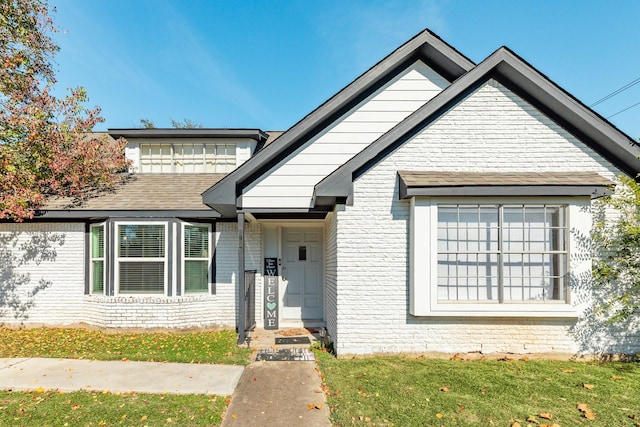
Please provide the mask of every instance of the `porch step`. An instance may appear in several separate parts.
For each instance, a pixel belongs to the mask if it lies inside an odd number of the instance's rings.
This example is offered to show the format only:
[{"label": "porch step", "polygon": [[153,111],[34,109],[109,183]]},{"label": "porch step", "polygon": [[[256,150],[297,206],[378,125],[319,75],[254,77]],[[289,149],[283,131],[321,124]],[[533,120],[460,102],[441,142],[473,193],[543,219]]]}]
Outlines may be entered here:
[{"label": "porch step", "polygon": [[308,349],[298,348],[293,348],[289,349],[262,349],[257,352],[255,359],[255,361],[315,361],[315,357],[312,351]]}]

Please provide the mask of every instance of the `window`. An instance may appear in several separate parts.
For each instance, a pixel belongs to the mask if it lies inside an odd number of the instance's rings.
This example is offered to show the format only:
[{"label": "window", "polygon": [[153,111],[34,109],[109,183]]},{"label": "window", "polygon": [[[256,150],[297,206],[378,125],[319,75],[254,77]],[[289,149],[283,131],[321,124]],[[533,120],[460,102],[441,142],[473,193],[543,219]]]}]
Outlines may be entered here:
[{"label": "window", "polygon": [[134,224],[118,223],[116,235],[117,243],[117,249],[116,260],[118,293],[123,294],[164,294],[165,290],[167,260],[166,255],[166,224]]},{"label": "window", "polygon": [[577,311],[571,303],[570,282],[589,280],[591,268],[589,245],[582,236],[589,236],[591,226],[590,197],[559,197],[433,197],[415,196],[410,198],[410,298],[409,311],[413,316],[577,317]]},{"label": "window", "polygon": [[236,144],[207,143],[175,143],[171,144],[140,144],[140,173],[224,173],[231,172],[236,167]]},{"label": "window", "polygon": [[90,271],[91,293],[101,294],[104,293],[105,269],[105,227],[103,223],[98,225],[92,225],[90,228],[90,237],[91,241],[90,246]]},{"label": "window", "polygon": [[208,292],[209,288],[209,275],[210,265],[209,261],[210,245],[209,233],[210,229],[208,225],[203,225],[183,224],[183,279],[185,294]]},{"label": "window", "polygon": [[564,206],[552,205],[458,205],[439,205],[437,209],[438,235],[437,254],[437,284],[439,301],[477,301],[503,303],[510,302],[534,302],[565,301],[567,281],[566,215]]}]

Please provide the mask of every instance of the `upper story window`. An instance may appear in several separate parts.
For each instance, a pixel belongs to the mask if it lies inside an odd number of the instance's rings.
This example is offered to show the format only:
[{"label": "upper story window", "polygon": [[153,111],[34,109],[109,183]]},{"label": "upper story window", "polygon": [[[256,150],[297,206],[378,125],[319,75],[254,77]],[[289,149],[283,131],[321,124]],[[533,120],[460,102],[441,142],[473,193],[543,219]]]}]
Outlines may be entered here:
[{"label": "upper story window", "polygon": [[208,143],[166,143],[164,144],[140,144],[140,173],[227,173],[236,168],[236,144]]}]

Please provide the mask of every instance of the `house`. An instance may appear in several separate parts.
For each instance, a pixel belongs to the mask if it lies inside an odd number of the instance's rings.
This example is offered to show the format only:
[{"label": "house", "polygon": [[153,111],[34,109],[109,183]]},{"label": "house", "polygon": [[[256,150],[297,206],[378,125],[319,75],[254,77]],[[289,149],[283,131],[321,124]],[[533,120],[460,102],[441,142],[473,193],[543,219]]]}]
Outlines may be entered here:
[{"label": "house", "polygon": [[[632,353],[640,350],[638,332],[593,323],[590,243],[592,201],[611,192],[620,173],[635,177],[640,170],[639,145],[504,46],[477,65],[427,29],[412,38],[274,140],[259,129],[110,129],[109,135],[128,139],[127,153],[137,173],[117,190],[72,207],[54,201],[31,222],[0,224],[0,254],[16,265],[4,274],[13,298],[4,298],[4,322],[59,324],[83,322],[104,327],[184,327],[217,325],[238,328],[241,341],[248,326],[276,328],[305,325],[325,328],[339,355],[402,352],[487,352]],[[47,256],[35,256],[34,246]]]}]

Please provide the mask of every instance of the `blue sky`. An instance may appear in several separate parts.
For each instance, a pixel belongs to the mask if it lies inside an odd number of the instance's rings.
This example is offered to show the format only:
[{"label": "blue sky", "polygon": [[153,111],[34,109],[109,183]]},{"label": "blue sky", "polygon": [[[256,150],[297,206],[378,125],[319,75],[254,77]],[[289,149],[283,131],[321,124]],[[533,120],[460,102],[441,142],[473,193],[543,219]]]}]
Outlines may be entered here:
[{"label": "blue sky", "polygon": [[[99,0],[50,0],[57,9],[54,20],[62,30],[55,38],[62,49],[56,58],[59,88],[83,85],[90,95],[90,105],[100,105],[106,122],[96,128],[138,127],[141,117],[154,121],[157,127],[169,127],[172,119],[181,120],[187,118],[208,127],[237,127],[284,131],[408,39],[427,27],[476,63],[504,44],[569,92],[588,105],[640,77],[640,33],[638,27],[640,0],[570,1],[457,1],[415,0],[393,1],[311,1]],[[640,101],[640,83],[594,108],[606,118]],[[640,104],[608,119],[633,138],[640,138]]]}]

